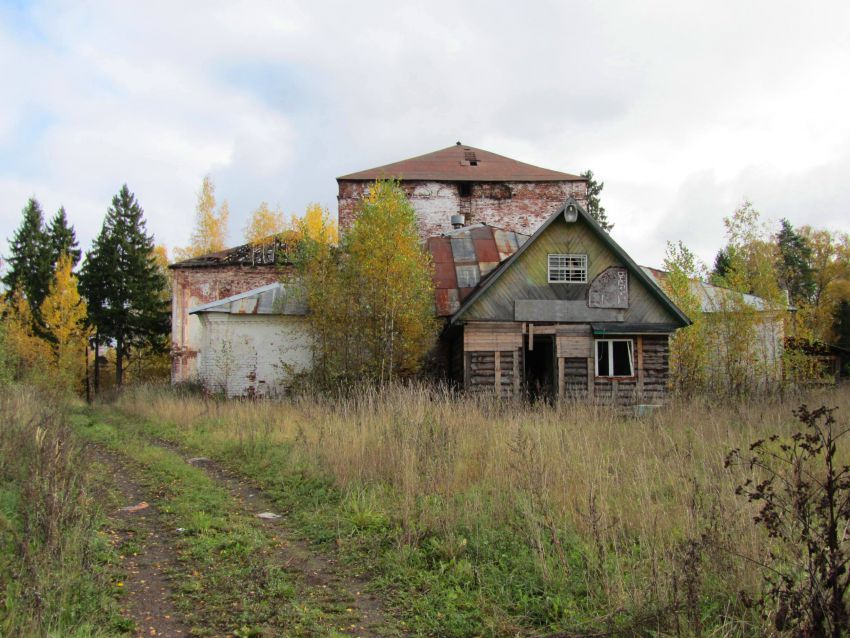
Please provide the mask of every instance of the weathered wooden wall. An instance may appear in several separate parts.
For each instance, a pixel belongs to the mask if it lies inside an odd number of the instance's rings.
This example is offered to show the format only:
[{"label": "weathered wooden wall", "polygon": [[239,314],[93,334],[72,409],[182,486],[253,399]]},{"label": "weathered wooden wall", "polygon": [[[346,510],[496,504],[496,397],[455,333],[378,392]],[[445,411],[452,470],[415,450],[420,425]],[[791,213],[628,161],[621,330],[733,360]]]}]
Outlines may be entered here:
[{"label": "weathered wooden wall", "polygon": [[[463,315],[465,321],[517,321],[516,310],[518,300],[527,301],[557,302],[564,304],[576,303],[568,309],[574,313],[580,305],[587,316],[578,316],[574,319],[556,319],[560,321],[620,321],[634,323],[669,323],[676,320],[667,308],[630,272],[628,281],[629,293],[628,308],[595,308],[588,305],[589,293],[594,279],[611,267],[626,267],[582,219],[569,224],[560,217],[555,220],[479,298]],[[588,280],[586,284],[548,283],[548,254],[586,254],[588,258]],[[520,320],[546,321],[551,319],[524,317]]]},{"label": "weathered wooden wall", "polygon": [[596,378],[594,337],[589,325],[572,324],[562,325],[536,325],[524,327],[522,323],[482,323],[465,324],[462,351],[464,388],[475,393],[494,393],[506,398],[524,396],[527,390],[524,383],[524,354],[529,340],[536,334],[550,334],[555,336],[554,368],[556,372],[554,395],[560,400],[579,400],[593,403],[623,406],[644,403],[659,403],[665,400],[669,378],[669,350],[668,335],[619,335],[615,337],[633,339],[635,376],[627,378]]}]

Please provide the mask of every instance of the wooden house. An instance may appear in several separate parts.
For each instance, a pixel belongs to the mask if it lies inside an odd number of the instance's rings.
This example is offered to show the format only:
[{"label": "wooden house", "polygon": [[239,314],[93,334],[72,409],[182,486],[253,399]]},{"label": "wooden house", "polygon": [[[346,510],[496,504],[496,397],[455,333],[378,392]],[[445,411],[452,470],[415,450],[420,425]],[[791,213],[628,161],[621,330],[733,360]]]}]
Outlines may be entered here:
[{"label": "wooden house", "polygon": [[504,397],[527,395],[539,399],[567,398],[619,405],[661,402],[666,394],[669,368],[669,334],[690,322],[655,283],[599,225],[572,197],[529,237],[484,225],[456,228],[426,242],[435,264],[436,312],[447,321],[443,335],[450,376],[469,391],[495,392]]}]

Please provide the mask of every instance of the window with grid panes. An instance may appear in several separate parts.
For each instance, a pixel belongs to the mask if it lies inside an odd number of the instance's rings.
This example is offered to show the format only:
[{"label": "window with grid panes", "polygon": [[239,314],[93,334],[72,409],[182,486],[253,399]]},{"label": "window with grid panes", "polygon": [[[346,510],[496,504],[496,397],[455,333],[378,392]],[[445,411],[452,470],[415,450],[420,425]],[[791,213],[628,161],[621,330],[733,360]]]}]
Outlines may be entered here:
[{"label": "window with grid panes", "polygon": [[587,283],[587,255],[581,254],[548,254],[548,283]]}]

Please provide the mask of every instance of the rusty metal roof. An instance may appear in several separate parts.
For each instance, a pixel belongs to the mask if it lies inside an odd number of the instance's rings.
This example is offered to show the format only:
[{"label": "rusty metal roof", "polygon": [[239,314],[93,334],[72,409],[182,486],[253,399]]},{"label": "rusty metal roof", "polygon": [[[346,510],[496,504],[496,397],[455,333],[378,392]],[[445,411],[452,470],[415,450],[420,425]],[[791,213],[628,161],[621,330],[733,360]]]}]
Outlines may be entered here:
[{"label": "rusty metal roof", "polygon": [[504,260],[508,258],[524,244],[529,236],[483,224],[479,224],[454,230],[428,239],[427,246],[434,264],[433,280],[435,285],[435,303],[438,316],[450,316],[458,310],[460,305],[495,268]]},{"label": "rusty metal roof", "polygon": [[285,238],[274,238],[258,244],[245,244],[213,253],[209,253],[172,264],[168,267],[173,269],[188,268],[197,268],[232,265],[241,266],[267,266],[287,264],[291,262],[289,258],[289,244]]},{"label": "rusty metal roof", "polygon": [[584,177],[534,166],[484,150],[464,145],[459,142],[453,146],[420,156],[338,177],[337,181],[362,181],[386,178],[398,178],[402,180],[472,181],[478,182],[497,181],[534,182],[585,181]]}]

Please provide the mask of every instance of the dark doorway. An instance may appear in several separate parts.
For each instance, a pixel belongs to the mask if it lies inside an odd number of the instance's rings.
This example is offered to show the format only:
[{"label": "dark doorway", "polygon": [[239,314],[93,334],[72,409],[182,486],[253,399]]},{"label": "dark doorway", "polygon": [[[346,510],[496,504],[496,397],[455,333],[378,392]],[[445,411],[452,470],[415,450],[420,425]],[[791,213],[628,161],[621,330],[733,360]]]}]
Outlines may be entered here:
[{"label": "dark doorway", "polygon": [[525,375],[524,379],[527,392],[531,401],[544,401],[549,402],[553,400],[555,395],[555,362],[554,339],[552,335],[534,335],[533,340],[533,349],[529,348],[527,342],[525,349]]}]

